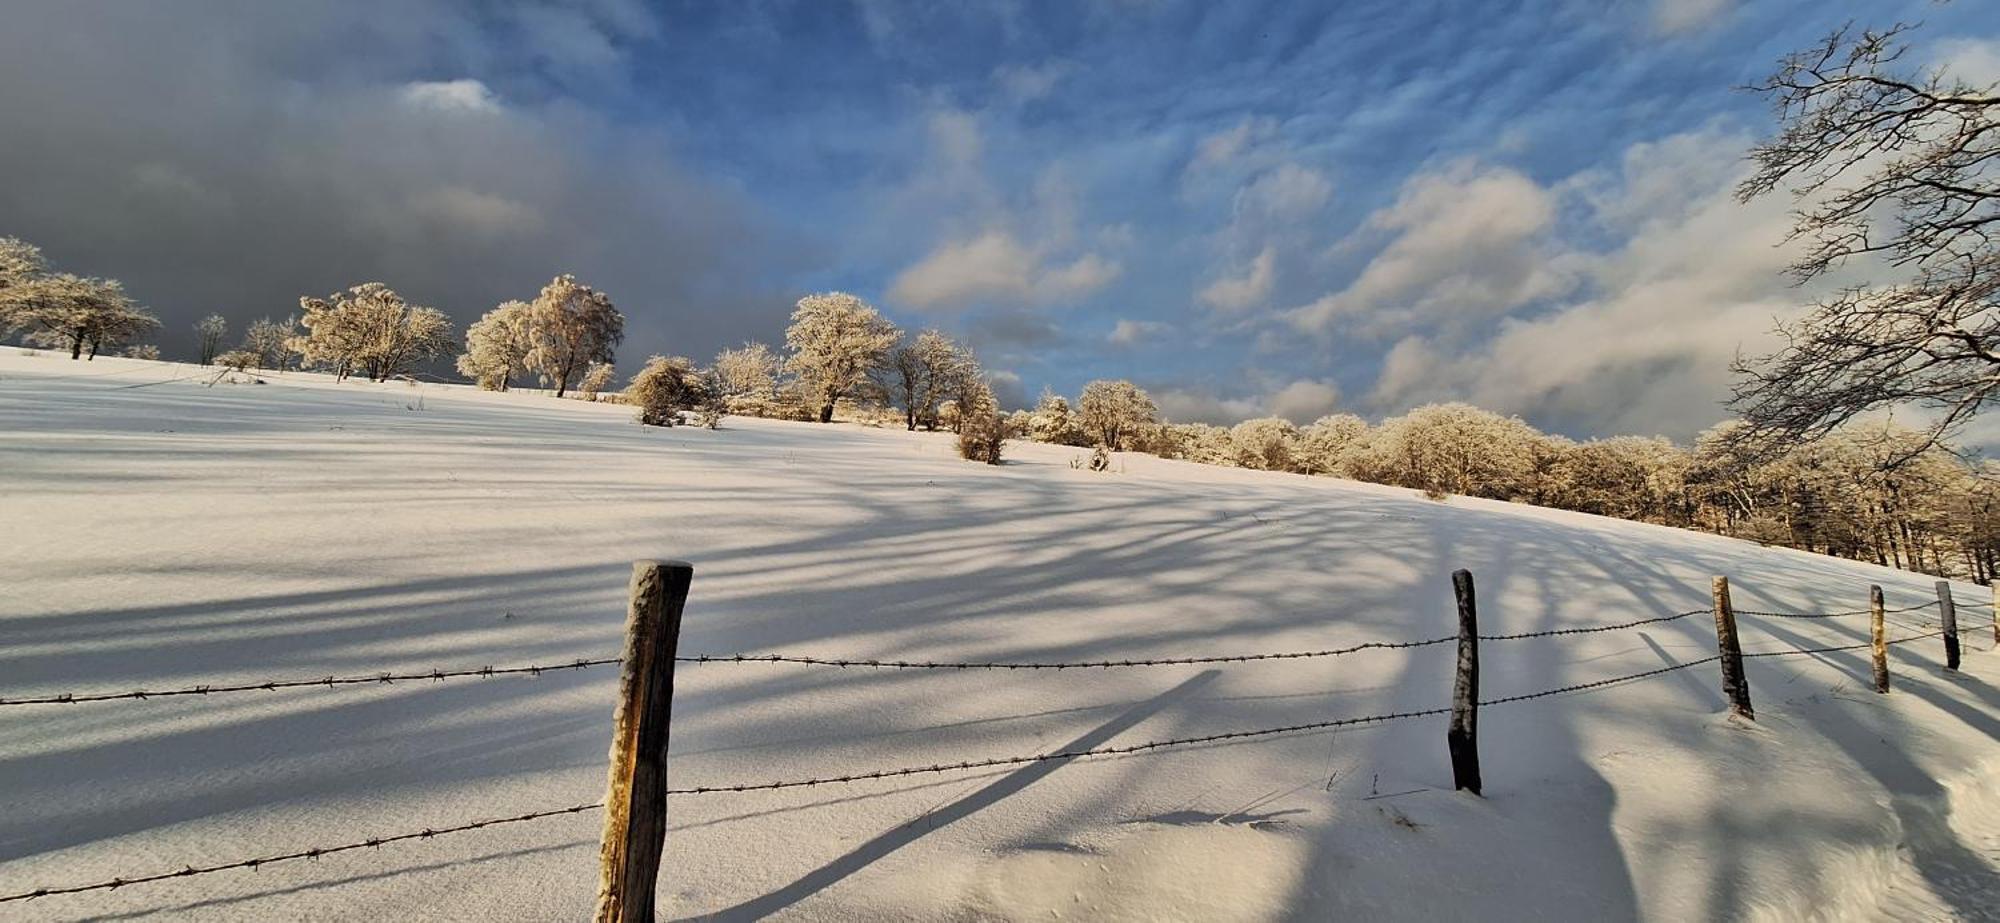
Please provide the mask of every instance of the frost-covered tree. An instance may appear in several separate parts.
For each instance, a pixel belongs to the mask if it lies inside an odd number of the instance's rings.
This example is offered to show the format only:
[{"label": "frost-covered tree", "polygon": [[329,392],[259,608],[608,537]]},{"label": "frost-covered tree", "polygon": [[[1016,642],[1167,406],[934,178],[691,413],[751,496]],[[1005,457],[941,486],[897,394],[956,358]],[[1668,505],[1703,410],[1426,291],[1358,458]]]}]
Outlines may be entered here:
[{"label": "frost-covered tree", "polygon": [[611,363],[599,362],[591,365],[585,372],[578,386],[578,395],[580,399],[593,402],[598,400],[599,394],[612,384],[616,369]]},{"label": "frost-covered tree", "polygon": [[457,348],[450,319],[436,308],[408,304],[404,297],[382,283],[361,284],[325,298],[301,297],[303,334],[292,337],[292,350],[301,356],[302,363],[331,369],[339,381],[361,370],[372,380],[384,381],[407,370],[415,362],[450,355]]},{"label": "frost-covered tree", "polygon": [[1059,445],[1084,445],[1085,437],[1066,398],[1045,388],[1030,416],[1030,434],[1035,441]]},{"label": "frost-covered tree", "polygon": [[984,385],[979,364],[969,349],[936,330],[924,330],[911,342],[895,347],[883,371],[883,385],[903,408],[906,428],[913,431],[920,425],[932,430],[938,428],[940,406],[947,402],[962,402],[969,392]]},{"label": "frost-covered tree", "polygon": [[401,296],[381,283],[365,283],[322,299],[309,296],[300,298],[302,332],[292,338],[292,351],[299,355],[302,367],[320,367],[332,371],[338,381],[343,381],[361,366],[375,345],[378,318],[399,315],[408,308]]},{"label": "frost-covered tree", "polygon": [[1433,494],[1459,494],[1511,500],[1523,490],[1529,475],[1529,447],[1535,431],[1517,418],[1505,417],[1460,402],[1420,406],[1403,415],[1384,421],[1371,438],[1366,456],[1357,460],[1366,479],[1418,489]]},{"label": "frost-covered tree", "polygon": [[647,425],[669,427],[681,424],[683,412],[700,410],[710,399],[708,384],[700,370],[696,369],[691,361],[683,357],[666,357],[655,355],[650,358],[640,372],[634,375],[624,395],[625,401],[636,406],[639,423]]},{"label": "frost-covered tree", "polygon": [[1158,409],[1146,392],[1125,380],[1095,380],[1085,386],[1078,404],[1078,425],[1093,442],[1112,451],[1122,451],[1129,435],[1141,427],[1158,421]]},{"label": "frost-covered tree", "polygon": [[26,306],[28,299],[25,288],[48,275],[49,266],[40,249],[18,238],[0,236],[0,337],[10,336],[15,330],[31,325],[25,317],[17,316]]},{"label": "frost-covered tree", "polygon": [[284,371],[289,368],[292,355],[291,342],[299,333],[297,320],[289,316],[282,321],[274,321],[262,317],[247,328],[243,340],[233,352],[245,354],[235,358],[243,364],[225,363],[240,370],[244,367]]},{"label": "frost-covered tree", "polygon": [[39,248],[21,239],[12,237],[0,237],[0,289],[30,281],[49,272],[49,264]]},{"label": "frost-covered tree", "polygon": [[902,334],[861,299],[841,291],[806,296],[798,301],[786,337],[789,353],[786,369],[797,378],[809,401],[818,408],[819,422],[831,422],[836,403],[869,382],[871,374],[881,367]]},{"label": "frost-covered tree", "polygon": [[9,287],[6,296],[10,309],[8,324],[28,330],[27,342],[35,345],[69,349],[71,358],[94,357],[102,349],[118,347],[159,326],[155,317],[137,306],[116,280],[85,278],[58,272]]},{"label": "frost-covered tree", "polygon": [[970,384],[963,388],[955,400],[959,417],[957,430],[959,451],[962,458],[994,465],[1001,464],[1005,438],[1005,422],[991,388],[983,379],[975,377]]},{"label": "frost-covered tree", "polygon": [[198,364],[202,366],[213,365],[223,339],[227,332],[227,320],[218,314],[210,314],[196,322],[193,329],[196,335],[198,354]]},{"label": "frost-covered tree", "polygon": [[527,358],[533,347],[533,340],[530,334],[531,306],[525,302],[510,299],[489,311],[467,328],[465,350],[458,358],[456,365],[459,372],[472,379],[484,390],[507,391],[515,377],[528,371]]},{"label": "frost-covered tree", "polygon": [[768,400],[775,396],[780,368],[780,358],[765,343],[751,341],[738,348],[723,350],[717,354],[712,367],[723,395],[729,398],[747,398]]},{"label": "frost-covered tree", "polygon": [[1323,416],[1301,430],[1297,452],[1298,469],[1308,474],[1347,476],[1351,474],[1350,460],[1364,449],[1370,431],[1367,422],[1354,414],[1341,413]]},{"label": "frost-covered tree", "polygon": [[1682,491],[1686,454],[1667,440],[1655,437],[1618,436],[1569,445],[1556,465],[1556,479],[1560,486],[1558,503],[1565,508],[1619,518],[1666,523],[1674,520],[1674,507]]},{"label": "frost-covered tree", "polygon": [[544,384],[554,383],[558,398],[595,362],[613,363],[615,347],[622,341],[624,318],[608,297],[566,274],[546,285],[530,307],[528,325],[530,348],[524,361],[528,370],[536,373]]},{"label": "frost-covered tree", "polygon": [[1234,461],[1237,466],[1259,470],[1282,471],[1298,471],[1301,467],[1299,458],[1300,432],[1290,421],[1274,417],[1242,421],[1229,430],[1229,439],[1234,451]]}]

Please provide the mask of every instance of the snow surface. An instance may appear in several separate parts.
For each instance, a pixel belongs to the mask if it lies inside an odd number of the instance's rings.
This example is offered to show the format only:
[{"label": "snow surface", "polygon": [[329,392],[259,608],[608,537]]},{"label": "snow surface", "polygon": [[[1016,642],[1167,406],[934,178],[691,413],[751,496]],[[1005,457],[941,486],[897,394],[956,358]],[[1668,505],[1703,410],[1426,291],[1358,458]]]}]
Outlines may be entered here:
[{"label": "snow surface", "polygon": [[[439,385],[340,383],[301,373],[215,386],[190,366],[4,351],[0,378],[0,696],[574,660],[616,654],[631,560],[685,557],[697,567],[681,650],[953,659],[1099,659],[1302,649],[1452,633],[1451,570],[1475,572],[1486,632],[1589,626],[1706,606],[1710,574],[1729,574],[1741,609],[1855,609],[1880,582],[1892,607],[1931,599],[1930,578],[1683,531],[1465,498],[1438,504],[1386,487],[1122,456],[1111,474],[1071,469],[1075,449],[1015,443],[998,469],[960,461],[943,435],[730,418],[721,431],[640,428],[622,407]],[[1937,640],[1896,647],[1894,695],[1871,693],[1865,651],[1751,660],[1756,725],[1726,719],[1713,664],[1601,691],[1482,710],[1485,798],[1451,792],[1442,718],[1116,757],[779,792],[674,798],[661,888],[665,915],[826,920],[1991,919],[2000,907],[2000,655],[1990,652],[1988,590],[1959,583],[1969,646],[1962,675],[1943,675]],[[0,710],[0,893],[129,876],[593,800],[602,794],[614,671]],[[1276,726],[1447,704],[1453,655],[1445,646],[1310,660],[1067,673],[873,671],[774,665],[683,665],[677,680],[671,768],[676,786],[752,782]],[[595,812],[324,859],[0,906],[4,919],[571,920],[586,918],[595,888]],[[1629,632],[1484,645],[1487,699],[1628,673],[1713,653],[1712,622],[1703,615]],[[1865,640],[1866,624],[1743,617],[1749,650]]]}]

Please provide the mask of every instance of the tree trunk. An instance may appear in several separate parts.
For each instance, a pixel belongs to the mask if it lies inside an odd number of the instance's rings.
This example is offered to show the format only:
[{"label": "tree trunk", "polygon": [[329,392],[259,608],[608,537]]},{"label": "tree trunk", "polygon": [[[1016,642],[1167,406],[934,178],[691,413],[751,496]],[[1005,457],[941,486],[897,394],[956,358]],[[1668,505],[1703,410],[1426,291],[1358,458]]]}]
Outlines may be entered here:
[{"label": "tree trunk", "polygon": [[835,406],[835,402],[830,400],[823,403],[819,413],[819,423],[830,423],[831,421]]},{"label": "tree trunk", "polygon": [[79,332],[72,337],[72,349],[70,359],[75,360],[80,358],[84,339],[83,333]]}]

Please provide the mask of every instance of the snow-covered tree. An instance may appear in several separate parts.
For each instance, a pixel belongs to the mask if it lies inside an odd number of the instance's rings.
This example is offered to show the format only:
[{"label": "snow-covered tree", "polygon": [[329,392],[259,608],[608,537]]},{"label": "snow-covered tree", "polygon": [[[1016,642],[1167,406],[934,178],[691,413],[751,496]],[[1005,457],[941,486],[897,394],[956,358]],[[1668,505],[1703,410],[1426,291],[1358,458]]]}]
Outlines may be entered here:
[{"label": "snow-covered tree", "polygon": [[9,325],[28,329],[28,342],[50,348],[68,348],[73,360],[87,355],[93,359],[101,350],[120,346],[159,326],[156,318],[136,305],[118,281],[79,277],[63,272],[29,280],[24,284],[10,286],[5,295],[10,306]]},{"label": "snow-covered tree", "polygon": [[1359,462],[1367,479],[1419,489],[1431,494],[1459,494],[1511,500],[1522,490],[1529,476],[1529,446],[1535,431],[1519,419],[1501,416],[1460,402],[1420,406],[1402,416],[1385,420],[1369,440],[1369,450]]},{"label": "snow-covered tree", "polygon": [[357,371],[364,371],[371,380],[386,381],[418,361],[449,355],[457,349],[450,320],[436,308],[410,305],[401,295],[383,283],[361,284],[325,298],[301,297],[303,315],[300,321],[306,332],[291,339],[291,346],[305,364],[329,368],[340,381]]},{"label": "snow-covered tree", "polygon": [[1112,451],[1122,451],[1129,435],[1140,427],[1157,422],[1159,410],[1146,392],[1125,380],[1095,380],[1085,386],[1078,404],[1078,424],[1087,436],[1096,443]]},{"label": "snow-covered tree", "polygon": [[199,365],[208,366],[213,364],[227,330],[227,320],[218,314],[210,314],[197,321],[194,326],[197,342]]},{"label": "snow-covered tree", "polygon": [[764,343],[751,341],[736,349],[725,349],[718,353],[712,367],[724,396],[732,398],[772,399],[776,392],[780,367],[780,358]]},{"label": "snow-covered tree", "polygon": [[1351,475],[1350,460],[1364,449],[1370,428],[1365,420],[1353,414],[1340,413],[1323,416],[1301,430],[1297,452],[1298,470],[1311,474],[1345,476]]},{"label": "snow-covered tree", "polygon": [[963,388],[955,399],[959,418],[957,430],[959,451],[962,458],[994,465],[1001,464],[1005,438],[1005,422],[990,386],[975,376],[969,385]]},{"label": "snow-covered tree", "polygon": [[510,299],[489,311],[467,328],[465,350],[457,359],[457,370],[486,390],[507,391],[515,377],[528,371],[527,358],[534,344],[530,334],[531,306],[525,302]]},{"label": "snow-covered tree", "polygon": [[686,358],[654,355],[632,379],[624,395],[625,400],[636,407],[639,422],[646,425],[669,427],[681,424],[683,412],[700,410],[709,400],[708,383],[701,372]]},{"label": "snow-covered tree", "polygon": [[600,393],[612,383],[615,373],[615,368],[611,363],[599,362],[591,365],[584,373],[578,387],[578,395],[580,399],[593,402],[597,400]]},{"label": "snow-covered tree", "polygon": [[835,404],[867,383],[872,373],[882,366],[901,333],[861,299],[839,291],[806,296],[798,301],[785,339],[790,353],[786,361],[787,370],[797,378],[808,398],[817,408],[820,422],[831,422]]},{"label": "snow-covered tree", "polygon": [[920,425],[935,430],[939,424],[939,409],[946,401],[961,402],[974,387],[984,387],[980,366],[970,350],[936,330],[924,330],[912,342],[895,347],[884,370],[884,385],[903,408],[906,428],[913,431]]},{"label": "snow-covered tree", "polygon": [[1045,388],[1031,414],[1030,423],[1030,435],[1035,441],[1059,445],[1084,445],[1085,437],[1066,398]]},{"label": "snow-covered tree", "polygon": [[33,282],[43,279],[49,272],[49,266],[38,247],[17,238],[0,236],[0,338],[10,335],[16,330],[31,325],[25,317],[17,316],[25,307],[28,301],[24,288]]},{"label": "snow-covered tree", "polygon": [[1257,470],[1296,471],[1302,466],[1298,456],[1300,445],[1300,431],[1290,421],[1274,417],[1269,417],[1242,421],[1230,429],[1229,438],[1234,450],[1234,461],[1238,466]]},{"label": "snow-covered tree", "polygon": [[281,322],[263,318],[253,322],[246,330],[243,340],[233,352],[245,354],[226,364],[234,368],[247,368],[282,370],[289,368],[292,355],[291,342],[299,333],[296,318],[288,316]]},{"label": "snow-covered tree", "polygon": [[623,337],[624,318],[606,295],[564,274],[545,286],[529,308],[529,349],[524,360],[528,370],[535,372],[545,384],[554,383],[558,398],[595,362],[614,362],[614,350]]}]

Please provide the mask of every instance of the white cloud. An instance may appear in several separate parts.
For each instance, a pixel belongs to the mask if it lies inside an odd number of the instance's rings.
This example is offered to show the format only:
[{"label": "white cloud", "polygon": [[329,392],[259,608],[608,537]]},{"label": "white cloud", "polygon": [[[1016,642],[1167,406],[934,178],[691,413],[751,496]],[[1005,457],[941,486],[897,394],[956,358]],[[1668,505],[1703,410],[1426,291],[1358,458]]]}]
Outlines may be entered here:
[{"label": "white cloud", "polygon": [[2000,40],[1987,40],[1964,38],[1953,38],[1938,42],[1931,55],[1932,61],[1950,77],[1980,87],[1988,87],[2000,82]]},{"label": "white cloud", "polygon": [[1681,35],[1701,30],[1719,19],[1734,7],[1734,0],[1653,0],[1650,21],[1655,32],[1666,35]]},{"label": "white cloud", "polygon": [[1250,214],[1262,216],[1271,221],[1302,220],[1318,212],[1331,198],[1334,186],[1323,174],[1295,163],[1286,163],[1273,170],[1263,173],[1239,190],[1235,200],[1235,210],[1238,215]]},{"label": "white cloud", "polygon": [[1363,229],[1340,246],[1357,249],[1367,237],[1387,232],[1391,237],[1348,286],[1288,312],[1288,319],[1299,330],[1324,335],[1345,324],[1367,333],[1385,333],[1499,314],[1559,293],[1571,285],[1566,267],[1552,256],[1551,230],[1557,208],[1554,195],[1517,171],[1462,161],[1407,181],[1395,203],[1371,215]]},{"label": "white cloud", "polygon": [[[1782,273],[1793,252],[1778,245],[1791,225],[1781,196],[1741,205],[1732,196],[1747,138],[1705,130],[1633,147],[1616,176],[1586,176],[1560,185],[1603,227],[1631,233],[1609,252],[1568,251],[1558,255],[1580,273],[1580,290],[1537,313],[1504,319],[1492,333],[1460,347],[1434,333],[1405,336],[1387,353],[1369,402],[1388,413],[1428,400],[1466,399],[1494,410],[1536,417],[1546,424],[1596,431],[1659,432],[1682,439],[1723,417],[1733,357],[1766,350],[1773,318],[1794,315],[1803,298]],[[1730,172],[1711,168],[1717,160],[1733,164]]]},{"label": "white cloud", "polygon": [[411,207],[418,215],[438,223],[442,232],[470,234],[488,238],[502,235],[532,233],[543,228],[540,213],[531,205],[496,194],[458,186],[441,186],[421,193],[412,200]]},{"label": "white cloud", "polygon": [[1333,383],[1321,380],[1299,379],[1258,394],[1225,399],[1212,391],[1198,388],[1177,388],[1153,389],[1151,393],[1164,418],[1173,422],[1197,422],[1226,425],[1257,417],[1278,416],[1303,425],[1338,409],[1339,390]]},{"label": "white cloud", "polygon": [[1120,347],[1130,347],[1165,334],[1172,329],[1170,325],[1160,322],[1120,318],[1106,339],[1110,344]]},{"label": "white cloud", "polygon": [[976,117],[968,111],[946,108],[932,113],[929,119],[928,127],[934,150],[950,168],[963,168],[976,165],[982,158],[984,145],[983,134]]},{"label": "white cloud", "polygon": [[1056,60],[1045,62],[1039,65],[1005,65],[995,69],[992,79],[1006,97],[1016,103],[1030,102],[1049,96],[1072,69],[1068,62]]},{"label": "white cloud", "polygon": [[1315,380],[1299,380],[1282,387],[1265,399],[1265,406],[1271,415],[1284,418],[1300,424],[1308,423],[1337,409],[1340,395],[1337,387],[1331,382]]},{"label": "white cloud", "polygon": [[447,81],[406,83],[400,88],[399,95],[405,104],[415,108],[447,112],[466,112],[485,113],[498,112],[501,107],[497,96],[481,81],[467,78]]},{"label": "white cloud", "polygon": [[1267,245],[1253,260],[1244,273],[1219,279],[1202,290],[1198,296],[1202,302],[1219,311],[1238,313],[1260,306],[1268,298],[1273,287],[1275,274],[1275,249]]},{"label": "white cloud", "polygon": [[1122,266],[1093,252],[1067,259],[1056,259],[1044,247],[1027,245],[1009,231],[990,230],[968,239],[944,243],[913,265],[901,271],[891,283],[889,298],[922,310],[959,308],[977,302],[1016,304],[1048,304],[1083,298],[1118,277]]},{"label": "white cloud", "polygon": [[1232,127],[1206,135],[1197,141],[1193,158],[1188,168],[1191,172],[1222,166],[1237,159],[1257,143],[1275,135],[1277,124],[1276,119],[1266,116],[1247,116]]}]

